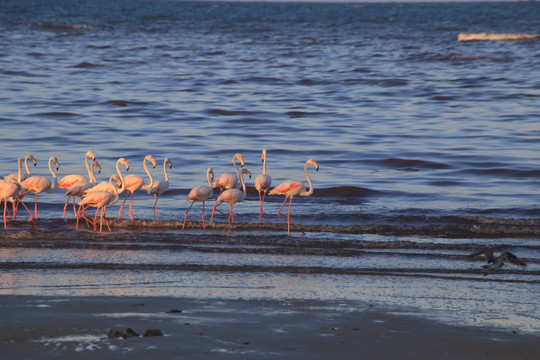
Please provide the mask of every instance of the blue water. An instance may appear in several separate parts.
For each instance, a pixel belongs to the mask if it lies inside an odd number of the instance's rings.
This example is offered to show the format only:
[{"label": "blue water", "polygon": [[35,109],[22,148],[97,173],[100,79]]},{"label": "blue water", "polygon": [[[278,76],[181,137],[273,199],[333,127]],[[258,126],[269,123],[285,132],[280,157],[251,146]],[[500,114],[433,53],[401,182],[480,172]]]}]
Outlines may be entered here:
[{"label": "blue water", "polygon": [[[163,159],[171,158],[169,191],[158,200],[159,221],[153,221],[153,198],[141,190],[134,195],[133,223],[125,211],[121,221],[115,221],[119,203],[106,211],[114,233],[95,235],[84,227],[76,231],[72,213],[63,221],[64,190],[39,196],[39,223],[27,224],[24,213],[2,233],[1,258],[5,275],[1,293],[63,293],[62,280],[69,295],[89,285],[83,294],[118,294],[115,268],[140,270],[141,278],[122,288],[125,293],[140,292],[144,284],[156,284],[151,293],[190,297],[194,288],[159,286],[161,277],[186,279],[213,296],[332,298],[336,293],[330,285],[342,282],[341,297],[399,305],[404,291],[395,285],[403,277],[410,279],[412,292],[432,286],[441,290],[428,297],[412,295],[402,306],[428,312],[437,309],[437,318],[460,324],[475,314],[472,323],[540,333],[540,317],[536,303],[540,273],[540,206],[540,166],[538,142],[540,131],[540,37],[527,40],[457,41],[459,33],[540,34],[540,4],[533,2],[485,3],[333,4],[197,2],[126,0],[104,1],[1,1],[0,5],[0,164],[3,176],[16,171],[16,160],[31,152],[39,162],[32,174],[49,175],[46,163],[51,155],[60,161],[58,176],[85,172],[83,154],[92,149],[103,169],[97,181],[107,181],[118,158],[125,157],[131,164],[130,173],[145,176],[141,161],[149,153],[159,162],[152,173],[156,179],[163,179]],[[205,233],[201,232],[201,205],[192,208],[186,232],[179,230],[189,204],[185,198],[192,187],[205,184],[206,169],[211,166],[217,174],[233,171],[231,158],[241,152],[253,177],[248,182],[248,200],[235,206],[235,226],[229,235],[221,213]],[[252,187],[255,176],[262,172],[261,149],[268,149],[267,168],[275,186],[288,178],[304,180],[303,165],[308,158],[315,158],[321,170],[308,169],[316,192],[309,198],[294,198],[291,218],[307,232],[287,234],[286,223],[275,215],[284,197],[267,197],[264,224],[258,225],[258,196]],[[480,261],[467,255],[486,245],[510,250],[526,260],[527,269],[508,264],[486,277]],[[244,293],[231,273],[276,291]],[[453,298],[452,293],[474,294],[480,283],[486,295],[483,299]],[[519,300],[502,294],[501,288],[522,284]],[[487,301],[502,313],[513,314],[501,320],[485,313]],[[215,281],[231,285],[233,295],[214,289]],[[356,276],[371,283],[371,291],[359,291]],[[88,277],[103,276],[105,286],[96,289]],[[288,288],[281,277],[304,285]],[[206,281],[200,279],[200,272],[211,274]],[[462,319],[455,309],[467,310]],[[34,205],[31,195],[24,202]],[[430,301],[440,299],[440,308]]]}]

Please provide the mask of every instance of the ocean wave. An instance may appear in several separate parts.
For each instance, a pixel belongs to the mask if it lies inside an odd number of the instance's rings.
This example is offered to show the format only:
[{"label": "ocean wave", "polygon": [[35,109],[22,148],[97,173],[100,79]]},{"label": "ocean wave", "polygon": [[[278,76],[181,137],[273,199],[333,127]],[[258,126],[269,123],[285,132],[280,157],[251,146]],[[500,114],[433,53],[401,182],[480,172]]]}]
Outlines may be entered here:
[{"label": "ocean wave", "polygon": [[540,37],[540,34],[520,34],[498,33],[500,34],[494,33],[489,34],[487,33],[460,33],[457,38],[458,41],[501,41],[499,40],[507,41],[530,40],[535,39]]},{"label": "ocean wave", "polygon": [[46,29],[55,29],[64,30],[68,29],[69,30],[73,30],[86,29],[90,27],[90,26],[82,24],[71,24],[65,25],[61,24],[45,23],[40,22],[36,24],[38,27]]}]

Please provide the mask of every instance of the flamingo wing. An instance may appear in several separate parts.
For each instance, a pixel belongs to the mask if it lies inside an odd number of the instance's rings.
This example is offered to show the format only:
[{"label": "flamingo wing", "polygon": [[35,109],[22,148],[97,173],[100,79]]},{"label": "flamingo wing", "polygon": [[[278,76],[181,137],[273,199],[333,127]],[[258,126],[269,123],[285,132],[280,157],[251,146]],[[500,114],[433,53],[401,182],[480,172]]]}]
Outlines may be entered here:
[{"label": "flamingo wing", "polygon": [[298,181],[290,180],[288,180],[271,190],[269,194],[272,195],[279,195],[294,196],[300,194],[304,189],[305,191],[305,186],[302,182]]},{"label": "flamingo wing", "polygon": [[70,174],[72,175],[67,175],[62,178],[58,183],[58,188],[67,189],[69,189],[79,182],[87,182],[87,180],[84,176],[76,174]]},{"label": "flamingo wing", "polygon": [[256,177],[254,184],[257,191],[267,190],[271,185],[271,181],[272,181],[270,176],[265,174],[261,174]]}]

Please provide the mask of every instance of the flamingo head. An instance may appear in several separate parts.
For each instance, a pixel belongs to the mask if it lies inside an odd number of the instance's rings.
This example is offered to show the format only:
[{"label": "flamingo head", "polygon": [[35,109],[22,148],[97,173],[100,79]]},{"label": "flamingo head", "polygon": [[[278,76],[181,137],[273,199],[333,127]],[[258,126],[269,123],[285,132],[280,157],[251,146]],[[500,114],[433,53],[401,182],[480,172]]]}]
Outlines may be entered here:
[{"label": "flamingo head", "polygon": [[49,161],[54,163],[56,166],[56,170],[60,169],[59,168],[59,164],[57,159],[54,155],[53,157],[51,157]]},{"label": "flamingo head", "polygon": [[314,166],[317,172],[319,170],[319,166],[317,162],[313,159],[312,158],[308,160],[307,160],[306,164],[310,164]]},{"label": "flamingo head", "polygon": [[211,167],[207,169],[207,174],[210,174],[211,177],[210,177],[213,182],[214,178],[214,173],[212,168]]},{"label": "flamingo head", "polygon": [[154,159],[152,155],[147,155],[145,158],[145,162],[146,160],[151,161],[151,162],[153,166],[153,168],[155,168],[157,164],[156,160]]},{"label": "flamingo head", "polygon": [[266,158],[266,149],[263,149],[262,152],[261,160],[264,164],[264,162]]},{"label": "flamingo head", "polygon": [[96,159],[96,158],[92,151],[87,151],[86,155],[84,156],[92,158],[93,161],[97,160]]},{"label": "flamingo head", "polygon": [[244,168],[243,168],[241,172],[243,174],[248,174],[248,175],[250,179],[252,175],[251,173],[248,169]]},{"label": "flamingo head", "polygon": [[170,169],[172,169],[172,164],[169,158],[167,158],[164,160],[165,164],[168,164]]},{"label": "flamingo head", "polygon": [[32,154],[28,154],[26,157],[27,160],[31,160],[33,163],[35,167],[37,165],[37,161],[36,160],[33,156]]},{"label": "flamingo head", "polygon": [[95,160],[92,162],[92,166],[97,168],[98,169],[98,173],[101,173],[101,167],[97,160]]},{"label": "flamingo head", "polygon": [[130,167],[129,163],[128,162],[125,158],[120,158],[119,160],[118,158],[118,163],[120,163],[126,166],[126,171],[129,171]]},{"label": "flamingo head", "polygon": [[242,155],[240,153],[236,153],[233,157],[233,161],[234,163],[234,159],[238,159],[240,161],[241,167],[244,167],[245,166],[245,162]]}]

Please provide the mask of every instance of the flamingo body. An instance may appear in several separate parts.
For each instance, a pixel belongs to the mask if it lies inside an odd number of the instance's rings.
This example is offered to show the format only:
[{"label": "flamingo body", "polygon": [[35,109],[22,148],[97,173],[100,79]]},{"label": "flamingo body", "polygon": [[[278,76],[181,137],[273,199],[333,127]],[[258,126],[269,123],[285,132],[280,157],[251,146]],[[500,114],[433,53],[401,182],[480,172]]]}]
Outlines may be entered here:
[{"label": "flamingo body", "polygon": [[[268,195],[285,195],[285,199],[277,213],[278,216],[286,220],[288,224],[288,234],[290,234],[290,224],[296,225],[297,229],[301,231],[301,229],[298,225],[291,221],[290,217],[292,201],[293,197],[298,195],[301,196],[309,196],[313,194],[314,189],[313,184],[311,180],[307,171],[307,166],[310,164],[314,166],[317,172],[319,170],[319,166],[316,161],[312,159],[308,159],[304,166],[304,173],[309,185],[309,189],[307,192],[305,186],[303,182],[294,180],[288,180],[284,182],[270,191]],[[287,200],[289,198],[289,207],[287,217],[281,216],[281,212]]]},{"label": "flamingo body", "polygon": [[52,163],[56,164],[56,171],[59,167],[58,160],[54,156],[49,159],[49,169],[54,179],[54,184],[48,177],[36,175],[32,175],[25,180],[21,182],[21,187],[27,191],[35,193],[35,214],[34,214],[36,221],[38,218],[37,204],[38,200],[38,194],[42,192],[53,193],[57,188],[57,178],[56,174],[52,168]]},{"label": "flamingo body", "polygon": [[[220,189],[220,196],[223,191],[228,189],[239,188],[239,177],[235,174],[226,173],[221,175],[213,182],[211,186],[212,188],[219,187]],[[241,175],[237,167],[236,162],[237,158],[240,162],[242,168],[245,164],[245,162],[242,155],[239,153],[237,153],[233,156],[232,161],[235,172],[239,175]],[[214,214],[218,205],[218,200],[216,200],[212,212],[211,221],[213,221]]]},{"label": "flamingo body", "polygon": [[4,210],[3,214],[4,224],[4,228],[6,228],[7,218],[6,214],[7,212],[7,200],[12,197],[18,197],[20,188],[20,186],[16,182],[2,180],[0,183],[0,200],[4,202]]},{"label": "flamingo body", "polygon": [[261,158],[263,163],[263,173],[257,176],[254,183],[255,187],[259,194],[260,207],[259,216],[259,222],[261,223],[263,219],[263,205],[266,194],[269,189],[271,185],[272,180],[270,176],[266,172],[266,153],[267,153],[266,149],[263,149]]},{"label": "flamingo body", "polygon": [[213,190],[211,180],[214,176],[213,169],[208,167],[207,172],[207,176],[208,186],[197,186],[191,189],[191,190],[187,197],[187,200],[192,202],[185,214],[182,230],[184,230],[188,214],[191,208],[195,202],[202,202],[202,214],[203,232],[205,229],[205,219],[204,214],[205,202],[213,195]]},{"label": "flamingo body", "polygon": [[216,203],[218,205],[222,203],[226,203],[230,204],[229,214],[228,219],[228,226],[229,234],[231,231],[231,225],[234,221],[234,216],[233,209],[235,204],[244,200],[246,196],[246,186],[243,178],[243,174],[248,174],[251,179],[251,174],[248,169],[243,168],[240,174],[240,179],[242,186],[242,191],[235,189],[228,189],[224,191],[219,195]]}]

